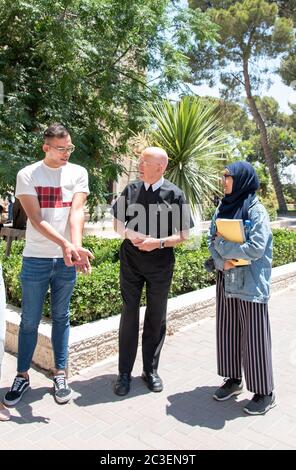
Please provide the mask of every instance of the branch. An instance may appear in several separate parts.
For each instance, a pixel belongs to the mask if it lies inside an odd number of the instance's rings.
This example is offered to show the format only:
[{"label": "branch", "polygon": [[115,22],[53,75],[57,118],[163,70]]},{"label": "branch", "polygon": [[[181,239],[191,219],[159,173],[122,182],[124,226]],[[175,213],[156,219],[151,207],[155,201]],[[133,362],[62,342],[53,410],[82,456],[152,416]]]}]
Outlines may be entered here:
[{"label": "branch", "polygon": [[[117,58],[116,59],[112,64],[111,62],[111,67],[115,67],[113,66],[122,59],[128,52],[132,47],[131,43],[124,52]],[[113,56],[117,50],[119,46],[119,44],[118,44],[115,50]]]},{"label": "branch", "polygon": [[231,72],[230,71],[230,75],[232,75],[235,79],[236,80],[239,82],[245,87],[245,82],[243,81],[239,78],[238,77],[238,76]]},{"label": "branch", "polygon": [[69,0],[66,4],[64,8],[64,10],[62,14],[56,19],[60,22],[61,22],[65,21],[66,17],[72,17],[77,18],[78,16],[78,15],[68,12],[67,11],[69,4],[70,6],[71,1]]},{"label": "branch", "polygon": [[161,74],[156,77],[148,81],[147,83],[150,83],[158,79],[163,75]]},{"label": "branch", "polygon": [[135,81],[135,82],[139,83],[143,86],[151,91],[151,93],[155,94],[157,97],[162,98],[161,95],[160,95],[143,81],[138,78],[131,75],[127,73],[113,67],[113,69],[117,71],[120,74]]},{"label": "branch", "polygon": [[[107,67],[111,68],[115,68],[114,67],[129,51],[132,47],[131,43],[124,52],[112,63]],[[92,77],[92,76],[97,74],[106,70],[107,66],[106,66],[102,68],[99,68],[91,72],[87,75],[87,78]],[[115,53],[119,46],[119,43],[116,47],[114,52],[112,56],[113,57]]]}]

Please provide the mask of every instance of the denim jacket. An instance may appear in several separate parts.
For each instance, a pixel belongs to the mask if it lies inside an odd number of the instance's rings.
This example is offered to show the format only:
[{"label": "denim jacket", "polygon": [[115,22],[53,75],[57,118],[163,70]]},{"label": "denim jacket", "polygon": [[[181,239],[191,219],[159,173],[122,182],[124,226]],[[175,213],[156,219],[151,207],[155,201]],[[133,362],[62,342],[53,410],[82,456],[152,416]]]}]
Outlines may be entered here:
[{"label": "denim jacket", "polygon": [[[225,240],[223,237],[215,237],[216,229],[215,221],[217,217],[218,208],[213,217],[208,235],[208,246],[212,256],[216,269],[224,272],[225,288],[225,296],[253,302],[267,303],[269,298],[270,282],[272,266],[272,233],[270,227],[269,217],[267,211],[256,197],[254,201],[250,207],[248,212],[248,216],[251,221],[251,227],[246,241],[242,244]],[[236,267],[232,269],[223,271],[225,259],[238,259],[238,257],[252,261],[250,265]]]}]

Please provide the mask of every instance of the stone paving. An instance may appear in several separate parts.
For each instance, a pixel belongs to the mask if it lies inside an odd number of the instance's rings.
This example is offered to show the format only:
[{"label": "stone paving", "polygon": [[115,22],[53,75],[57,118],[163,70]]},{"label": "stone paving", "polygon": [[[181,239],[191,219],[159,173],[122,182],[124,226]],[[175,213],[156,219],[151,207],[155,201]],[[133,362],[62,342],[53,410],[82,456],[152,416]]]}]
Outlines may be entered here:
[{"label": "stone paving", "polygon": [[[290,288],[273,295],[270,304],[273,344],[273,354],[277,405],[264,416],[248,416],[241,410],[252,394],[246,391],[238,397],[221,403],[212,400],[212,394],[222,380],[216,374],[215,339],[215,318],[207,318],[189,326],[171,336],[167,336],[161,358],[159,371],[165,386],[163,393],[151,393],[141,379],[141,354],[140,350],[134,369],[131,391],[127,397],[117,397],[112,390],[117,371],[117,357],[101,362],[77,375],[72,377],[70,381],[74,394],[72,402],[65,405],[57,405],[53,399],[51,379],[38,370],[32,369],[30,374],[31,386],[19,404],[11,410],[12,416],[10,422],[0,422],[0,449],[60,449],[147,450],[252,449],[296,449],[296,403],[295,398],[296,346],[296,284]],[[0,397],[7,391],[15,374],[16,357],[5,353],[3,368]]]}]

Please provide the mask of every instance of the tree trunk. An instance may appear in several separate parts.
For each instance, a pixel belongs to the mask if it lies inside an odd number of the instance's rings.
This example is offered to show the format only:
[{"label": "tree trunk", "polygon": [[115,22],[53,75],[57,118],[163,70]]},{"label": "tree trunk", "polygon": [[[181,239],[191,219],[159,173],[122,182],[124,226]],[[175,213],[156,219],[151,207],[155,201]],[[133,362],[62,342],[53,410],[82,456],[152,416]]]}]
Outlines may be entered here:
[{"label": "tree trunk", "polygon": [[244,80],[245,84],[245,88],[250,109],[254,119],[259,129],[261,143],[266,162],[271,176],[272,181],[275,191],[279,206],[279,210],[282,214],[287,212],[287,208],[281,184],[275,164],[271,151],[270,145],[269,145],[267,132],[265,124],[253,98],[251,89],[248,66],[248,59],[244,57],[243,64]]}]

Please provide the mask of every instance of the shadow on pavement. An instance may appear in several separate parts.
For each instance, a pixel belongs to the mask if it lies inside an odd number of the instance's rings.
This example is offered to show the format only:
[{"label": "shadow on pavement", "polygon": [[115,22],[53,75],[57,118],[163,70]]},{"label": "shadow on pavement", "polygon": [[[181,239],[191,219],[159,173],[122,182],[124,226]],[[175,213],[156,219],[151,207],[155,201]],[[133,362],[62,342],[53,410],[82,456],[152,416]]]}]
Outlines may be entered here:
[{"label": "shadow on pavement", "polygon": [[[32,423],[36,422],[41,423],[47,424],[50,422],[50,418],[42,416],[37,416],[33,415],[33,410],[31,404],[35,402],[41,401],[43,397],[47,394],[52,394],[52,391],[50,387],[40,387],[35,389],[29,388],[23,396],[22,400],[13,407],[7,407],[11,410],[15,409],[21,416],[14,416],[12,413],[10,421],[15,422],[19,424]],[[1,395],[5,395],[9,390],[7,386],[6,388],[1,389]]]},{"label": "shadow on pavement", "polygon": [[193,390],[188,392],[178,393],[167,397],[170,403],[167,407],[166,412],[178,420],[191,426],[196,426],[205,427],[213,429],[220,429],[224,427],[227,421],[233,420],[237,418],[248,417],[243,410],[244,405],[249,401],[247,400],[242,400],[238,403],[235,397],[233,397],[226,401],[220,402],[214,400],[212,396],[217,387],[204,386],[202,387],[198,387]]},{"label": "shadow on pavement", "polygon": [[141,377],[132,377],[130,391],[127,395],[122,397],[115,395],[113,390],[117,375],[113,374],[104,374],[87,380],[77,381],[72,381],[70,384],[71,388],[80,396],[72,398],[74,403],[79,406],[90,406],[95,404],[115,402],[129,399],[139,395],[143,395],[147,393],[151,393],[147,388]]}]

